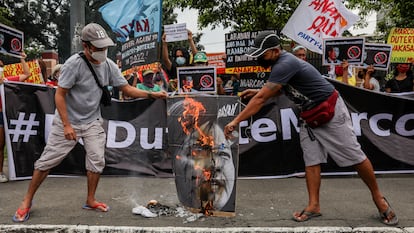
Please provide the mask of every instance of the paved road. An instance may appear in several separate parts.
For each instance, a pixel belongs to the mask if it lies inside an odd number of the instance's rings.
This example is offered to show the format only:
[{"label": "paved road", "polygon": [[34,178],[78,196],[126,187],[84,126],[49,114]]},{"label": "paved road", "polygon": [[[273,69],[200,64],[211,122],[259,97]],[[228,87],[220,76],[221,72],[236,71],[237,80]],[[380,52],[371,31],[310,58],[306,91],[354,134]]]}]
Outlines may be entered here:
[{"label": "paved road", "polygon": [[378,182],[384,193],[396,211],[401,223],[396,227],[390,228],[378,222],[378,213],[370,197],[368,189],[358,177],[324,177],[322,181],[321,196],[321,203],[323,216],[303,223],[297,223],[291,220],[292,211],[300,210],[306,205],[307,197],[304,178],[266,179],[258,180],[238,179],[237,184],[236,217],[203,217],[193,221],[187,217],[173,216],[162,216],[154,218],[145,218],[139,215],[132,214],[132,209],[138,205],[146,205],[149,200],[154,199],[165,205],[172,207],[180,206],[177,197],[173,179],[144,178],[136,177],[102,177],[98,189],[97,198],[111,206],[111,210],[107,213],[83,210],[81,207],[85,200],[86,192],[86,177],[66,178],[48,177],[35,196],[30,220],[22,224],[16,224],[11,221],[12,216],[19,204],[28,186],[29,181],[16,181],[0,184],[0,232],[410,232],[414,232],[414,175],[378,175]]}]

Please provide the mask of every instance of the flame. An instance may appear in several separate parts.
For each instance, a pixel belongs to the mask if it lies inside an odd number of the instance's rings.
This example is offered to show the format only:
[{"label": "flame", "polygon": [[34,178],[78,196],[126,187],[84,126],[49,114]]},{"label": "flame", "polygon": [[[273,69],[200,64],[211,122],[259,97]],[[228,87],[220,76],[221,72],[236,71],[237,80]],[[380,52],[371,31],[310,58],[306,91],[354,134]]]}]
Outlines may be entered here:
[{"label": "flame", "polygon": [[199,102],[191,98],[187,97],[186,97],[183,103],[184,110],[182,114],[182,117],[179,117],[178,120],[180,123],[182,127],[184,132],[188,135],[192,132],[192,129],[195,129],[199,134],[200,135],[197,141],[202,146],[208,146],[213,147],[214,145],[214,141],[212,136],[207,135],[200,129],[199,124],[199,119],[200,115],[206,112],[206,110],[202,103]]}]

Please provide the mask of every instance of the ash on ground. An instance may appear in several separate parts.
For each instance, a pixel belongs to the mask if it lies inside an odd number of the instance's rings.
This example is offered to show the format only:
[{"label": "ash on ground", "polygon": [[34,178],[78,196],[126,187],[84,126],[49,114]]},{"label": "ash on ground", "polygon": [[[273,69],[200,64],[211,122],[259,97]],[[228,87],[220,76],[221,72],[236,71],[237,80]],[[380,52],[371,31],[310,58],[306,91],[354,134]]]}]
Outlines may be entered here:
[{"label": "ash on ground", "polygon": [[146,207],[142,206],[138,206],[132,209],[132,213],[146,217],[150,218],[154,217],[167,216],[173,216],[177,217],[184,218],[183,223],[187,223],[192,222],[199,220],[203,221],[205,215],[202,213],[194,213],[184,207],[179,206],[175,207],[171,207],[166,205],[161,204],[157,201],[153,200],[148,203]]}]

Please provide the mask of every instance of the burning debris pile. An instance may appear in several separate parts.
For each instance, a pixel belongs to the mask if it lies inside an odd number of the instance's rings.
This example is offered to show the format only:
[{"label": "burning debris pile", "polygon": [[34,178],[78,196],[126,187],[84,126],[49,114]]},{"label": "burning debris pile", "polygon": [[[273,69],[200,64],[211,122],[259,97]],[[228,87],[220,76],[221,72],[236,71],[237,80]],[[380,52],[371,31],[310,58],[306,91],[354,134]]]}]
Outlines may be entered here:
[{"label": "burning debris pile", "polygon": [[151,218],[163,216],[173,216],[182,218],[186,219],[182,222],[184,223],[193,222],[205,216],[201,213],[194,213],[187,209],[183,207],[175,207],[175,208],[164,205],[155,200],[151,200],[147,205],[146,207],[145,207],[141,205],[136,207],[132,209],[132,213],[134,214],[141,215],[144,217]]}]

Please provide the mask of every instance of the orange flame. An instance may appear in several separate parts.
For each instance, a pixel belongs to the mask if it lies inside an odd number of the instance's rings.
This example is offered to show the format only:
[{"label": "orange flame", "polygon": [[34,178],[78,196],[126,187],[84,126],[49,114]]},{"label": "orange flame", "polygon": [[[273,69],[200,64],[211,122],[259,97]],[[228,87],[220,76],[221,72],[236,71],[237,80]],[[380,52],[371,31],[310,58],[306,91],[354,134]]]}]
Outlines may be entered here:
[{"label": "orange flame", "polygon": [[190,134],[191,130],[192,129],[196,129],[199,134],[200,135],[198,141],[199,142],[201,146],[208,146],[213,147],[214,145],[213,137],[205,134],[200,128],[199,125],[199,119],[200,115],[206,112],[206,110],[202,103],[199,102],[191,98],[187,97],[186,97],[183,103],[184,110],[182,114],[182,117],[179,117],[178,120],[180,123],[183,129],[184,133],[189,134]]}]

